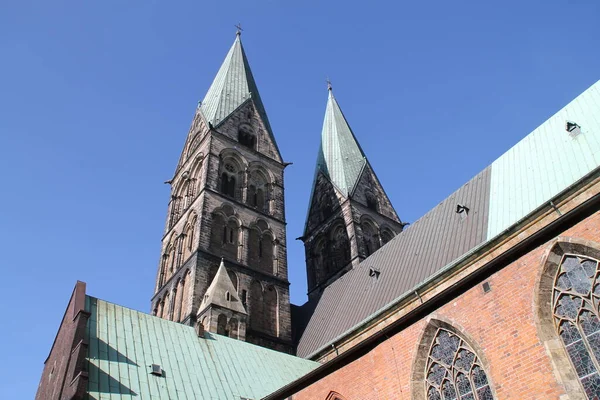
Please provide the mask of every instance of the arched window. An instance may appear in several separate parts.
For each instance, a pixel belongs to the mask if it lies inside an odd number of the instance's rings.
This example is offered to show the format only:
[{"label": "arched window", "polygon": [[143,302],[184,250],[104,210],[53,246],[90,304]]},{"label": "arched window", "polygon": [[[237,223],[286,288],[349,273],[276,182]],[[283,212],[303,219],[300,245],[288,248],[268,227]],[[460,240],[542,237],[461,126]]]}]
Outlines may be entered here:
[{"label": "arched window", "polygon": [[230,259],[237,260],[238,256],[239,230],[239,224],[234,217],[230,217],[226,220],[224,216],[220,213],[214,213],[211,228],[211,249],[219,255],[228,257]]},{"label": "arched window", "polygon": [[333,228],[331,236],[330,259],[328,271],[329,273],[333,273],[347,265],[350,261],[351,256],[349,239],[345,227],[341,225],[338,225]]},{"label": "arched window", "polygon": [[181,320],[181,313],[182,299],[184,292],[183,287],[183,283],[180,279],[176,286],[176,289],[173,290],[174,306],[174,310],[173,321],[178,322],[182,321]]},{"label": "arched window", "polygon": [[381,231],[381,241],[383,245],[384,245],[394,238],[395,234],[394,232],[387,228],[383,228]]},{"label": "arched window", "polygon": [[246,203],[250,206],[262,212],[268,212],[268,194],[269,180],[267,174],[260,170],[254,170],[249,175],[248,179]]},{"label": "arched window", "polygon": [[256,150],[256,138],[252,131],[251,127],[242,124],[238,130],[238,142],[242,145],[251,149]]},{"label": "arched window", "polygon": [[158,299],[156,308],[157,308],[156,316],[162,318],[163,314],[164,306],[164,299]]},{"label": "arched window", "polygon": [[598,260],[580,255],[567,253],[562,256],[555,278],[552,300],[552,311],[557,333],[566,349],[568,355],[587,396],[591,399],[600,397],[600,321],[598,307],[600,300],[600,280],[598,276]]},{"label": "arched window", "polygon": [[239,200],[241,196],[240,186],[242,182],[243,173],[244,169],[241,162],[235,154],[231,154],[221,159],[220,172],[220,180],[219,189],[222,194]]},{"label": "arched window", "polygon": [[365,195],[366,199],[367,207],[372,210],[376,212],[379,212],[379,207],[377,199],[372,192],[367,192]]},{"label": "arched window", "polygon": [[166,280],[167,267],[168,257],[168,253],[164,253],[161,258],[161,263],[160,272],[157,290],[160,289]]},{"label": "arched window", "polygon": [[162,318],[166,319],[170,319],[171,313],[170,314],[171,304],[170,297],[168,292],[167,292],[163,301]]},{"label": "arched window", "polygon": [[483,400],[494,400],[488,378],[476,354],[466,342],[456,334],[443,328],[438,328],[430,347],[425,370],[425,391],[427,400],[458,399]]},{"label": "arched window", "polygon": [[367,257],[374,253],[380,246],[380,242],[378,234],[378,229],[374,225],[374,224],[369,221],[363,221],[361,225],[362,229],[364,246]]},{"label": "arched window", "polygon": [[267,223],[262,220],[258,220],[255,226],[254,226],[249,230],[248,245],[248,261],[250,266],[257,268],[269,274],[273,274],[274,239],[269,230]]},{"label": "arched window", "polygon": [[264,331],[272,335],[277,337],[279,333],[278,330],[278,316],[279,312],[278,299],[278,295],[276,290],[274,286],[269,285],[264,292],[264,323],[265,321]]},{"label": "arched window", "polygon": [[341,394],[332,391],[332,392],[329,393],[325,400],[347,400]]},{"label": "arched window", "polygon": [[170,206],[169,220],[168,227],[169,229],[172,228],[175,223],[179,218],[181,214],[181,208],[182,198],[177,196],[178,195],[173,195],[171,199]]},{"label": "arched window", "polygon": [[223,314],[219,314],[217,321],[217,334],[228,336],[227,321],[227,316]]},{"label": "arched window", "polygon": [[193,289],[193,281],[191,277],[191,273],[189,269],[183,276],[182,283],[181,316],[181,320],[185,319],[190,313],[190,301]]},{"label": "arched window", "polygon": [[238,322],[236,318],[231,318],[228,324],[228,333],[229,337],[233,338],[238,339]]},{"label": "arched window", "polygon": [[257,281],[253,281],[250,287],[250,296],[249,300],[250,310],[249,308],[250,327],[254,330],[261,331],[265,328],[263,323],[264,317],[263,313],[264,309],[263,296],[263,292],[261,284]]},{"label": "arched window", "polygon": [[333,209],[331,197],[329,191],[323,191],[319,197],[318,201],[320,213],[321,221],[325,220],[330,217],[333,213]]}]

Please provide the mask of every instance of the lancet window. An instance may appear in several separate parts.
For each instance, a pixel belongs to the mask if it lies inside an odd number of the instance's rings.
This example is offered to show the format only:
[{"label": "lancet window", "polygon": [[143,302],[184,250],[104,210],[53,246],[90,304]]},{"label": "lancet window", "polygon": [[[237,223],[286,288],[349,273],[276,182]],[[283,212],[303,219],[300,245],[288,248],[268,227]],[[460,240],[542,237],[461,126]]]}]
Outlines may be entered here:
[{"label": "lancet window", "polygon": [[566,349],[567,353],[584,390],[589,399],[597,399],[600,395],[600,321],[598,309],[600,301],[600,283],[598,265],[598,260],[577,255],[565,254],[562,259],[555,278],[552,303],[555,326],[557,333]]},{"label": "lancet window", "polygon": [[479,359],[471,347],[459,336],[443,328],[438,328],[430,349],[426,365],[425,380],[425,388],[427,400],[440,400],[444,399],[461,400],[494,400],[488,378]]}]

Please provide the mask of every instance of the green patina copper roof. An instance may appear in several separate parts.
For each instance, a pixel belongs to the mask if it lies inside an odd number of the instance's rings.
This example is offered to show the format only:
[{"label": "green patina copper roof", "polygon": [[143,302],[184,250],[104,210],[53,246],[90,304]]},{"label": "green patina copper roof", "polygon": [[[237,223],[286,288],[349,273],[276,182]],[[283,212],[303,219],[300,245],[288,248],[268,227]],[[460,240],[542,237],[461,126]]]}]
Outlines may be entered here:
[{"label": "green patina copper roof", "polygon": [[366,163],[366,158],[355,137],[337,102],[330,88],[329,94],[321,137],[321,144],[318,155],[316,168],[325,174],[340,191],[347,195],[351,193]]},{"label": "green patina copper roof", "polygon": [[244,50],[238,33],[234,42],[202,102],[200,109],[206,120],[216,126],[222,122],[239,107],[251,98],[253,99],[254,103],[273,142],[276,143],[261,99]]},{"label": "green patina copper roof", "polygon": [[[169,321],[87,296],[85,309],[91,313],[87,328],[89,346],[87,362],[89,378],[88,385],[89,397],[93,399],[238,399],[242,398],[259,399],[307,373],[320,364],[212,333],[205,333],[204,338],[199,338],[192,327]],[[159,364],[164,372],[164,376],[151,375],[151,364]]]}]

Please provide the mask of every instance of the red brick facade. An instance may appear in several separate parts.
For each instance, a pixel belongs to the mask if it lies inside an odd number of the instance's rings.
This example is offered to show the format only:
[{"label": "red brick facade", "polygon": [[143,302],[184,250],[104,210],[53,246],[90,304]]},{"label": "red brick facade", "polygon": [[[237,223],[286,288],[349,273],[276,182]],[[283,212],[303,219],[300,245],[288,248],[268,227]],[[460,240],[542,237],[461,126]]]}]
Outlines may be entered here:
[{"label": "red brick facade", "polygon": [[85,283],[77,282],[49,355],[46,360],[36,396],[36,400],[53,399],[82,399],[87,389],[87,374],[84,370],[84,361],[87,354],[87,344],[85,340],[85,330],[87,321],[89,317],[89,313],[85,311]]},{"label": "red brick facade", "polygon": [[[428,336],[428,330],[441,324],[451,326],[475,351],[485,369],[496,399],[582,399],[586,398],[565,350],[556,333],[550,314],[550,300],[557,264],[553,259],[566,252],[581,254],[597,258],[600,253],[600,210],[562,231],[559,236],[536,246],[482,281],[489,284],[490,290],[485,292],[481,281],[400,331],[382,340],[359,357],[330,373],[293,395],[292,400],[309,400],[327,399],[332,392],[337,392],[349,400],[392,399],[425,399],[424,371],[431,340]],[[547,214],[516,233],[481,259],[497,257],[508,246],[522,240],[548,223],[547,218],[557,219],[558,215]],[[371,326],[339,345],[339,354],[349,350],[376,331],[380,331],[386,322],[380,319],[379,326]],[[565,208],[572,209],[591,197],[595,190],[589,190],[569,199]],[[335,362],[336,355],[330,353],[321,357],[321,361]],[[391,315],[387,315],[388,320],[399,319]],[[477,261],[466,270],[481,264]]]}]

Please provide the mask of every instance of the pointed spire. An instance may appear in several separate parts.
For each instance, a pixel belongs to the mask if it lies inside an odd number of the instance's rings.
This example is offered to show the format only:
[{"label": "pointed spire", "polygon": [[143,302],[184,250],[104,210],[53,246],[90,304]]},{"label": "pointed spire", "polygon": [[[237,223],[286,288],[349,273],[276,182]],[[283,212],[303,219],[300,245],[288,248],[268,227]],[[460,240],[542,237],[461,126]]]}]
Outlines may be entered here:
[{"label": "pointed spire", "polygon": [[201,103],[200,109],[206,120],[213,125],[217,126],[222,122],[240,106],[249,99],[252,98],[268,132],[274,140],[270,125],[254,79],[243,47],[241,41],[241,25],[235,25],[238,28],[234,42],[203,100]]},{"label": "pointed spire", "polygon": [[200,306],[199,311],[202,311],[211,305],[215,305],[233,310],[234,311],[246,314],[246,310],[238,297],[237,292],[231,280],[224,264],[223,258],[221,261],[219,268],[208,289],[207,290]]},{"label": "pointed spire", "polygon": [[328,79],[328,99],[321,137],[321,145],[317,161],[317,170],[325,174],[340,191],[347,195],[351,193],[367,161],[365,156],[339,106],[333,94],[331,83]]}]

